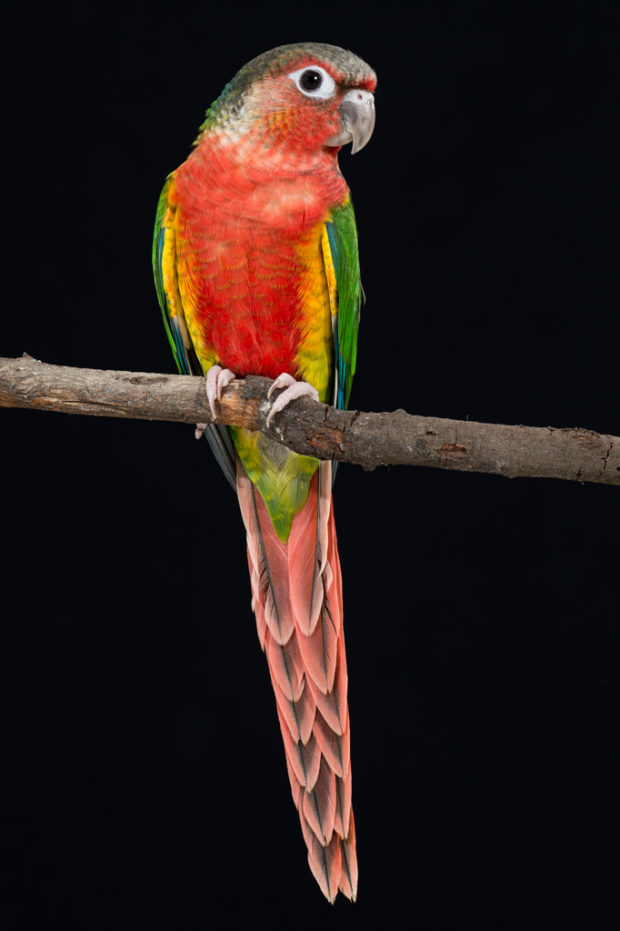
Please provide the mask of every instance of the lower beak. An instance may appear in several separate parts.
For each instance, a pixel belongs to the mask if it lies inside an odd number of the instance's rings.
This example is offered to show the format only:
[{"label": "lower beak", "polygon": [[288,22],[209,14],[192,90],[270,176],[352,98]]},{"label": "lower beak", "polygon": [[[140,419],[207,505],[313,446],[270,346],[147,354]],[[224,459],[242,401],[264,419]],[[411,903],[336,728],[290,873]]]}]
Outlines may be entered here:
[{"label": "lower beak", "polygon": [[340,146],[352,142],[352,149],[350,153],[354,154],[363,148],[371,138],[375,123],[375,111],[373,94],[368,91],[357,88],[353,88],[347,92],[343,98],[339,111],[341,120],[341,131],[326,141],[328,146]]}]

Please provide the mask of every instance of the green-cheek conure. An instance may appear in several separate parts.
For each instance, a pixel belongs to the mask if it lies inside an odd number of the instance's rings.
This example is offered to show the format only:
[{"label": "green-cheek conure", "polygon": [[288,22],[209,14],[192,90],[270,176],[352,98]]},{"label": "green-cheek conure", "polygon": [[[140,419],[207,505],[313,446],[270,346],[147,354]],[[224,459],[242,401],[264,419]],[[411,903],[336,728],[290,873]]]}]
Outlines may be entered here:
[{"label": "green-cheek conure", "polygon": [[[158,204],[153,253],[156,286],[174,356],[181,372],[206,375],[207,394],[214,415],[222,389],[234,376],[261,375],[276,379],[275,387],[284,389],[274,403],[269,417],[304,393],[342,408],[347,405],[355,366],[361,291],[356,229],[349,191],[338,165],[339,148],[351,141],[354,153],[365,145],[373,131],[375,73],[353,53],[326,44],[302,43],[275,48],[242,67],[208,111],[191,155],[166,181]],[[332,464],[292,452],[260,432],[210,425],[206,436],[237,494],[246,530],[253,607],[274,690],[292,791],[307,847],[310,866],[325,895],[333,901],[339,890],[353,900],[357,892],[357,868],[351,796],[350,737],[340,569],[332,501]]]}]

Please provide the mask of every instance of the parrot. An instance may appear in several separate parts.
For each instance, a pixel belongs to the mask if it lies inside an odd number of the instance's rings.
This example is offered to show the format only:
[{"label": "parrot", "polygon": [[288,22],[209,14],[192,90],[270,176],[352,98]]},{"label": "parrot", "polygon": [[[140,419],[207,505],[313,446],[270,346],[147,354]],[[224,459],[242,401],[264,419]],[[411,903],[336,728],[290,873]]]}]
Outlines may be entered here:
[{"label": "parrot", "polygon": [[[339,149],[351,142],[353,154],[365,146],[374,131],[376,73],[352,52],[330,44],[303,42],[277,47],[258,56],[240,68],[208,110],[189,157],[166,179],[157,207],[152,251],[155,286],[170,345],[179,373],[205,376],[205,390],[214,421],[223,391],[232,379],[257,374],[271,379],[269,421],[297,397],[307,396],[342,409],[348,404],[355,367],[362,294],[356,224],[349,189],[338,165]],[[339,891],[355,902],[358,874],[351,792],[351,759],[341,573],[332,500],[334,463],[291,451],[262,432],[214,423],[199,425],[238,499],[246,534],[253,612],[272,683],[292,794],[308,853],[309,866],[325,897],[333,903]]]}]

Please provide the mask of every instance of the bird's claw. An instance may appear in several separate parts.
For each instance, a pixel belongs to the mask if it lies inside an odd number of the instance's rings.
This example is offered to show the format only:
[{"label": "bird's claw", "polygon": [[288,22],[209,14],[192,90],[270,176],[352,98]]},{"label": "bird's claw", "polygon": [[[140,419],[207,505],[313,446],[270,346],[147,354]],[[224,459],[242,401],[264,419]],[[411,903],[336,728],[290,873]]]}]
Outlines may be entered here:
[{"label": "bird's claw", "polygon": [[[235,377],[235,373],[227,369],[223,369],[218,365],[212,365],[206,375],[206,392],[209,405],[213,418],[216,419],[215,403],[220,400],[222,391]],[[200,439],[208,425],[204,423],[200,423],[196,425],[195,434],[196,439]]]},{"label": "bird's claw", "polygon": [[222,368],[214,363],[208,371],[206,377],[206,392],[209,405],[213,418],[216,419],[215,402],[221,399],[222,390],[235,379],[235,374],[227,368]]},{"label": "bird's claw", "polygon": [[316,388],[307,382],[295,380],[289,373],[281,373],[273,382],[268,391],[268,399],[274,391],[283,388],[285,389],[273,403],[266,420],[266,426],[269,427],[272,419],[277,413],[281,411],[292,401],[300,397],[309,397],[317,401],[320,399]]}]

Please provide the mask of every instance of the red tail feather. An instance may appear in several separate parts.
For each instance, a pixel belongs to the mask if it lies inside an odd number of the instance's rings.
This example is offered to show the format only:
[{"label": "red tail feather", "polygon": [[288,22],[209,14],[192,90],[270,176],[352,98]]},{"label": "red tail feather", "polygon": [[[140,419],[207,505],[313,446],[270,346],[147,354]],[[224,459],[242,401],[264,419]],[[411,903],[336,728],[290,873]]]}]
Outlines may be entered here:
[{"label": "red tail feather", "polygon": [[302,511],[294,518],[288,544],[279,540],[261,496],[238,463],[237,490],[247,535],[252,596],[260,642],[267,656],[283,739],[292,794],[299,814],[311,870],[327,898],[332,902],[340,889],[349,899],[355,899],[357,887],[357,868],[351,794],[350,742],[347,703],[347,677],[342,612],[342,587],[331,495],[331,463],[322,463],[311,481],[308,499]]}]

